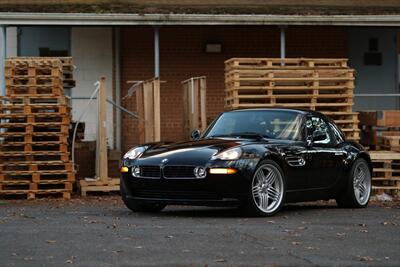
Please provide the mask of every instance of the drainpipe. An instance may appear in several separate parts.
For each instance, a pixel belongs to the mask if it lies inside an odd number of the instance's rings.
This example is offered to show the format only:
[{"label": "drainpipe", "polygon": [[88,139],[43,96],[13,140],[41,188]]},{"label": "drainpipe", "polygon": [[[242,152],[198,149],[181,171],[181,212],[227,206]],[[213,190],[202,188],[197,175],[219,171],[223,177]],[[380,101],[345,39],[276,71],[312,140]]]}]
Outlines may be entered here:
[{"label": "drainpipe", "polygon": [[0,81],[1,91],[0,95],[3,96],[4,96],[6,92],[5,87],[5,72],[4,68],[5,66],[5,62],[7,50],[7,35],[6,37],[7,26],[5,25],[1,25],[0,28],[1,37],[0,46]]},{"label": "drainpipe", "polygon": [[[120,29],[118,26],[115,30],[115,63],[115,72],[116,94],[116,101],[117,105],[121,105],[121,90],[120,69]],[[116,109],[116,149],[121,152],[122,147],[122,141],[121,143],[122,133],[121,127],[122,123],[121,116],[121,111],[120,109]]]},{"label": "drainpipe", "polygon": [[282,59],[286,57],[286,34],[285,29],[286,31],[286,26],[280,26],[280,56]]},{"label": "drainpipe", "polygon": [[159,43],[159,27],[155,26],[157,27],[154,27],[154,77],[158,78],[160,75],[160,62]]}]

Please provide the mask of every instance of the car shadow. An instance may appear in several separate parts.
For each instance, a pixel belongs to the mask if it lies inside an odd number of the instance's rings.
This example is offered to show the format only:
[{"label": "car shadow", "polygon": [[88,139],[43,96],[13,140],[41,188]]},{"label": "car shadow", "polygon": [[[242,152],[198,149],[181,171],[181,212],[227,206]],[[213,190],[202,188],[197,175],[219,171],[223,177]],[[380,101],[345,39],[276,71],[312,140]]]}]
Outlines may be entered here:
[{"label": "car shadow", "polygon": [[[171,217],[194,218],[261,218],[263,217],[254,216],[238,208],[210,207],[182,206],[169,206],[161,212],[147,213],[135,213],[128,211],[124,212],[124,215],[132,215],[132,214],[149,217],[167,218]],[[321,204],[307,203],[305,204],[288,204],[283,207],[273,218],[284,218],[284,217],[301,213],[313,213],[335,209],[339,209],[336,205],[328,204]]]}]

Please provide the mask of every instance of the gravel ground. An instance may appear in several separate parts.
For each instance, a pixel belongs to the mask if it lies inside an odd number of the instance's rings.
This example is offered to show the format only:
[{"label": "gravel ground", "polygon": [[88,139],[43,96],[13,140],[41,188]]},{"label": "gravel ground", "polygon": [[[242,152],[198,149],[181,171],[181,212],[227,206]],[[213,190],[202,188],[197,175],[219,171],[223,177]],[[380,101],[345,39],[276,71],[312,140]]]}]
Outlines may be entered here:
[{"label": "gravel ground", "polygon": [[331,202],[322,202],[287,206],[276,216],[268,218],[248,218],[234,209],[219,208],[170,206],[160,213],[146,214],[134,213],[127,210],[117,196],[77,198],[68,201],[43,199],[34,201],[10,200],[0,200],[0,266],[203,266],[396,266],[400,266],[400,201],[385,204],[374,202],[366,209],[355,210],[349,209],[339,209]]}]

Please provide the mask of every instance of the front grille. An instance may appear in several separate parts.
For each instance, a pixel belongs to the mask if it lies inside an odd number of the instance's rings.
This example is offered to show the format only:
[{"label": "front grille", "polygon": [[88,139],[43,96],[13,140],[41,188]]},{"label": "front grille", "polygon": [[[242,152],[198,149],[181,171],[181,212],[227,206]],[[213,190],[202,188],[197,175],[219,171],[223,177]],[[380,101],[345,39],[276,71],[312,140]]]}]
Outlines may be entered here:
[{"label": "front grille", "polygon": [[194,174],[194,172],[195,166],[165,166],[163,169],[163,174],[165,178],[196,178]]},{"label": "front grille", "polygon": [[223,198],[215,193],[210,192],[192,191],[178,191],[150,190],[140,190],[138,189],[134,191],[134,196],[137,197],[146,198],[163,199],[186,200],[219,200]]},{"label": "front grille", "polygon": [[159,166],[140,166],[140,176],[143,177],[155,178],[159,178],[161,177],[161,173],[160,168]]}]

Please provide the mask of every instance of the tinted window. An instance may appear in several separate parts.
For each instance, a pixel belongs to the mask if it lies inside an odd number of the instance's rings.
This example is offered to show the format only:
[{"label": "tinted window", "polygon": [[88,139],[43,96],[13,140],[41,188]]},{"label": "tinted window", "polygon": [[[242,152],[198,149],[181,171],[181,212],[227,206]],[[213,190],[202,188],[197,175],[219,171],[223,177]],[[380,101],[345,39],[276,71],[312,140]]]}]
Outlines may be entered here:
[{"label": "tinted window", "polygon": [[253,132],[268,138],[290,140],[301,140],[301,125],[302,115],[297,112],[291,111],[275,111],[261,110],[259,111],[240,111],[223,113],[217,120],[211,128],[206,132],[204,137],[233,136],[238,133],[244,133]]},{"label": "tinted window", "polygon": [[312,136],[315,131],[319,131],[325,133],[326,137],[324,140],[316,141],[313,143],[320,144],[327,144],[331,143],[331,137],[330,139],[329,129],[327,124],[322,118],[318,117],[308,117],[306,123],[307,135],[310,136]]}]

